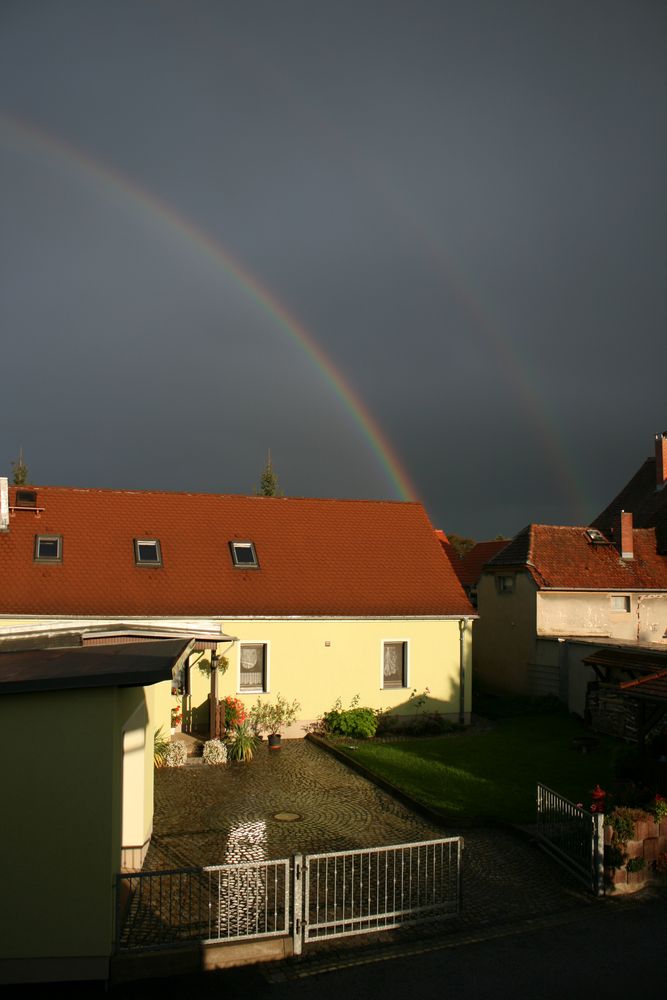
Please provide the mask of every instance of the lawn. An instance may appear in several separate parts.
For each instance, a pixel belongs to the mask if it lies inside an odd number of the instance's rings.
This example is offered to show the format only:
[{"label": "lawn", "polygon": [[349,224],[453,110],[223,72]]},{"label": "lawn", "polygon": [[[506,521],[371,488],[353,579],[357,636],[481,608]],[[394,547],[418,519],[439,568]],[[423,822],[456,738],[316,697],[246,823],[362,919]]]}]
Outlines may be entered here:
[{"label": "lawn", "polygon": [[599,782],[605,789],[613,788],[615,761],[627,751],[621,742],[601,736],[599,748],[584,755],[572,748],[572,739],[589,733],[581,722],[563,712],[497,719],[489,731],[467,731],[431,738],[383,742],[346,740],[337,748],[376,774],[407,792],[448,819],[480,819],[522,824],[534,822],[536,785],[539,781],[576,802],[589,806],[591,789]]}]

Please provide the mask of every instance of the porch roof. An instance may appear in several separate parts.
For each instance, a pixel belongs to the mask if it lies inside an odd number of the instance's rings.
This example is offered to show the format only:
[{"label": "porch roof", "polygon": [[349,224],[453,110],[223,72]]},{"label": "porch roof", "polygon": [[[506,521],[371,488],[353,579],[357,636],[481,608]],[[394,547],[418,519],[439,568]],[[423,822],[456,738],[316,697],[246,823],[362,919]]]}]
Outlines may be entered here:
[{"label": "porch roof", "polygon": [[24,650],[0,653],[0,695],[93,688],[146,686],[170,679],[193,647],[193,639],[165,639],[117,645],[89,646]]}]

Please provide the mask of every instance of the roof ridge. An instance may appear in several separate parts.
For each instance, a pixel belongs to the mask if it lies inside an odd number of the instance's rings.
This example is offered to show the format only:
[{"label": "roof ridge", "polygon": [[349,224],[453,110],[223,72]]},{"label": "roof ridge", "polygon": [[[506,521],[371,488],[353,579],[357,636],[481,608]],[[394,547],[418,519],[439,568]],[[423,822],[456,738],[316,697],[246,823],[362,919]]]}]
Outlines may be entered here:
[{"label": "roof ridge", "polygon": [[396,500],[385,498],[329,497],[294,495],[278,497],[268,497],[247,493],[220,493],[209,491],[141,489],[133,488],[91,487],[26,484],[20,487],[10,483],[10,489],[43,490],[76,493],[107,494],[119,494],[127,496],[136,496],[207,497],[279,502],[290,501],[305,501],[329,503],[350,503],[424,507],[420,500]]}]

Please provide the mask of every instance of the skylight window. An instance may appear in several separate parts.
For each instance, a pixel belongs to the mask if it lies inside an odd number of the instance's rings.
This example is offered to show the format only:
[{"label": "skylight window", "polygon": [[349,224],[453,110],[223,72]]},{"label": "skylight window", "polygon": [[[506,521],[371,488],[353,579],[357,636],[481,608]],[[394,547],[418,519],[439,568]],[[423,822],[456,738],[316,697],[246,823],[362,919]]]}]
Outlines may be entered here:
[{"label": "skylight window", "polygon": [[34,560],[40,562],[62,562],[62,536],[50,535],[49,536],[37,535],[35,538],[35,543]]},{"label": "skylight window", "polygon": [[230,549],[234,565],[240,568],[259,568],[259,565],[253,542],[249,541],[230,541]]},{"label": "skylight window", "polygon": [[590,542],[596,545],[609,545],[610,543],[606,537],[598,529],[592,528],[586,529],[586,534]]},{"label": "skylight window", "polygon": [[157,567],[162,565],[160,544],[159,540],[153,539],[134,539],[135,560],[136,565]]}]

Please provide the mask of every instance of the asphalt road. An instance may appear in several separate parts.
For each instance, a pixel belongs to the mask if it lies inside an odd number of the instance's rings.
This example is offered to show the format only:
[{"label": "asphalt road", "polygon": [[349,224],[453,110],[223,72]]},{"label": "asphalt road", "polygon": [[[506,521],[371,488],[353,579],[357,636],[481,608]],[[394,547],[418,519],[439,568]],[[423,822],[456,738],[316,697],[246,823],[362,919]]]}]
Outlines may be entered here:
[{"label": "asphalt road", "polygon": [[289,979],[274,981],[279,968],[253,967],[125,985],[111,989],[109,996],[121,1000],[159,996],[221,997],[260,1000],[334,1000],[363,998],[438,1000],[451,996],[457,1000],[497,1000],[505,997],[550,1000],[573,1000],[602,996],[607,999],[665,995],[667,987],[667,890],[652,890],[648,898],[631,897],[606,900],[569,914],[565,922],[482,940],[471,940],[444,948],[432,942],[427,951],[389,959],[364,948],[344,956],[347,966],[326,971],[318,970],[318,963],[285,966]]}]

